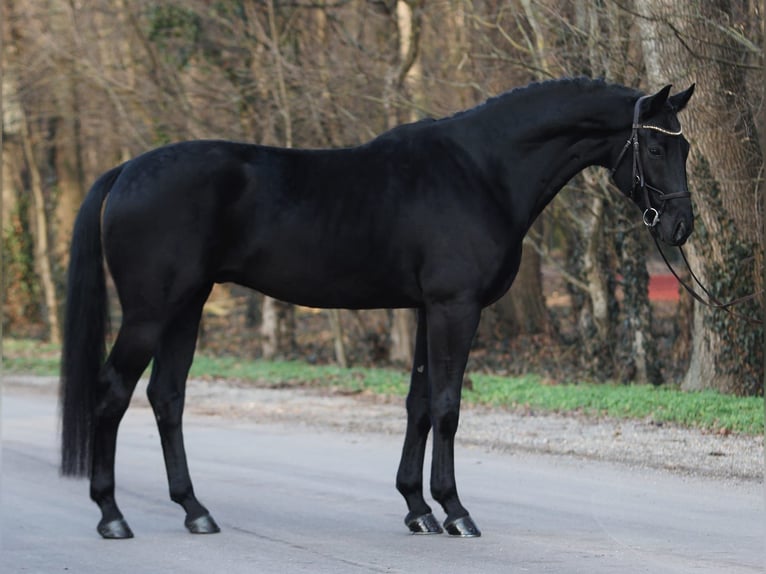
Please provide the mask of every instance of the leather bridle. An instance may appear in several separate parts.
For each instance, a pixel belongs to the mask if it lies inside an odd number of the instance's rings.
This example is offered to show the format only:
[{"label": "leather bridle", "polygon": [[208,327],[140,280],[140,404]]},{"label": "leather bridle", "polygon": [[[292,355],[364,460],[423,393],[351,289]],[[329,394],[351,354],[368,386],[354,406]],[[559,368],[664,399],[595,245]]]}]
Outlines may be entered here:
[{"label": "leather bridle", "polygon": [[[655,125],[639,123],[639,118],[641,103],[650,96],[642,96],[637,101],[634,108],[633,120],[631,134],[618,156],[614,166],[611,170],[612,179],[631,146],[633,150],[632,175],[632,186],[630,194],[631,199],[636,202],[636,192],[638,188],[643,195],[645,210],[642,217],[644,225],[649,228],[655,227],[659,222],[667,201],[675,199],[689,198],[691,194],[687,191],[667,193],[660,189],[649,184],[646,180],[643,166],[639,152],[639,138],[638,134],[640,129],[653,130],[671,136],[682,136],[682,130],[672,131]],[[651,199],[650,191],[656,195],[659,202],[659,208],[653,206]]]},{"label": "leather bridle", "polygon": [[[635,104],[631,134],[618,156],[611,173],[613,180],[616,171],[630,148],[633,148],[633,164],[632,185],[630,197],[636,204],[636,190],[640,189],[643,196],[645,208],[642,218],[646,227],[653,228],[659,221],[668,200],[687,198],[692,195],[687,191],[668,193],[647,183],[645,178],[644,171],[639,152],[639,140],[638,133],[640,129],[653,130],[671,136],[682,136],[682,130],[672,131],[655,125],[639,123],[640,106],[643,101],[650,96],[641,96]],[[675,270],[661,248],[657,238],[653,235],[654,242],[669,270],[684,288],[694,299],[702,304],[715,309],[722,309],[734,316],[754,324],[763,324],[761,320],[735,312],[730,307],[760,296],[760,293],[752,294],[726,302],[722,302],[711,293],[701,282],[691,269],[683,249],[679,246],[682,258],[694,282],[704,293],[704,297],[697,292],[683,280]],[[651,199],[650,191],[657,196],[659,203],[659,209],[653,206]]]}]

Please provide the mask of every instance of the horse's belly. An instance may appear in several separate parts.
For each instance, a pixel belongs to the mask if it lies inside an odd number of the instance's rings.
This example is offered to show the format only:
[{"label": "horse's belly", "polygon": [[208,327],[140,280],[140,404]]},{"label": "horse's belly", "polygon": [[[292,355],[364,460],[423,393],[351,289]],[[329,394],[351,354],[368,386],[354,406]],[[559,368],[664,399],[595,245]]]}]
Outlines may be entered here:
[{"label": "horse's belly", "polygon": [[278,257],[261,257],[240,269],[221,273],[217,280],[234,282],[249,287],[272,297],[291,303],[310,307],[360,309],[412,307],[420,307],[421,301],[415,281],[400,270],[390,269],[386,270],[372,260],[363,265],[355,266],[341,265],[324,257],[306,257],[302,254],[292,253]]}]

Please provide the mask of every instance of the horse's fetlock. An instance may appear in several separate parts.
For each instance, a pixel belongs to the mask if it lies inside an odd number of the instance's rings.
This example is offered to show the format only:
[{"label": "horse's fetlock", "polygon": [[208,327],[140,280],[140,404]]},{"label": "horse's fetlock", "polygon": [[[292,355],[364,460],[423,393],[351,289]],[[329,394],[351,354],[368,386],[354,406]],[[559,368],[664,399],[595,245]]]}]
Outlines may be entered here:
[{"label": "horse's fetlock", "polygon": [[457,496],[457,492],[455,484],[444,484],[432,482],[431,487],[431,493],[434,499],[443,505],[448,500]]},{"label": "horse's fetlock", "polygon": [[403,479],[397,478],[396,487],[399,493],[406,497],[408,495],[422,491],[422,480],[413,480]]},{"label": "horse's fetlock", "polygon": [[100,505],[110,500],[114,500],[114,483],[106,480],[101,480],[95,478],[91,480],[90,489],[90,499]]},{"label": "horse's fetlock", "polygon": [[194,499],[194,494],[192,486],[188,485],[180,488],[174,488],[170,490],[170,497],[172,501],[183,506],[190,499]]}]

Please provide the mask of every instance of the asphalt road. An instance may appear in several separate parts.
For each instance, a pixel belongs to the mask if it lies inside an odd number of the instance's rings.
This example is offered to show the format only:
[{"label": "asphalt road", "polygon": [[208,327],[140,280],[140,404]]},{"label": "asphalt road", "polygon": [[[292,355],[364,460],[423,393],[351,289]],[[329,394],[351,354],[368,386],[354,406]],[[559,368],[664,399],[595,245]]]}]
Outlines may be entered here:
[{"label": "asphalt road", "polygon": [[187,416],[187,445],[196,491],[223,529],[219,535],[194,536],[184,531],[182,510],[169,501],[157,434],[149,409],[131,407],[122,426],[118,449],[118,500],[137,538],[105,542],[96,534],[97,508],[88,499],[86,482],[58,478],[55,398],[48,393],[29,393],[15,389],[4,392],[2,404],[2,547],[0,573],[18,573],[243,573],[476,572],[589,573],[740,573],[764,572],[764,498],[762,485],[676,476],[668,473],[558,457],[489,453],[479,448],[457,448],[458,478],[463,500],[485,535],[477,539],[409,535],[401,521],[406,509],[393,484],[401,438],[371,434],[356,436],[318,428],[249,423],[208,416]]}]

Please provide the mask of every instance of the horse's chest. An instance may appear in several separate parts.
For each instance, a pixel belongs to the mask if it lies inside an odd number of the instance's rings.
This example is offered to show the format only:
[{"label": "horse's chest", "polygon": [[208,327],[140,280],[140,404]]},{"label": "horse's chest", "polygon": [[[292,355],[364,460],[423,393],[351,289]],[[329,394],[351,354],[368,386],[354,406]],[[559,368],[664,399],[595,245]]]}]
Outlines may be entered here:
[{"label": "horse's chest", "polygon": [[494,302],[504,295],[511,286],[516,277],[520,267],[522,250],[520,240],[517,245],[513,245],[503,252],[498,254],[498,264],[494,270],[494,272],[487,277],[488,281],[484,291],[483,302],[485,306]]}]

